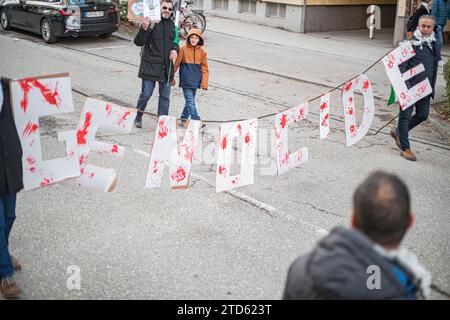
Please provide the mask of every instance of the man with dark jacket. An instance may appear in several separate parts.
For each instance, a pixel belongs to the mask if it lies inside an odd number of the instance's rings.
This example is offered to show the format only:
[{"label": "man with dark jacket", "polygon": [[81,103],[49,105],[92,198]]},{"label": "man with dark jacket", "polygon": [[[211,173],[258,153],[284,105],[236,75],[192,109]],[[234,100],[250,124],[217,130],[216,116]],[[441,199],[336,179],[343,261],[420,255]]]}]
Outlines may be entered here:
[{"label": "man with dark jacket", "polygon": [[[142,78],[142,89],[137,104],[137,109],[144,111],[158,81],[159,89],[158,115],[168,115],[170,100],[170,89],[169,81],[173,79],[174,73],[171,63],[176,60],[179,47],[175,38],[175,26],[172,20],[173,4],[170,0],[163,0],[161,4],[161,21],[157,23],[152,22],[149,18],[144,18],[137,34],[134,39],[134,43],[138,46],[143,47],[141,51],[141,61],[139,71],[139,77]],[[141,128],[143,112],[138,112],[135,122],[136,127]]]},{"label": "man with dark jacket", "polygon": [[412,38],[413,34],[417,28],[419,21],[420,17],[424,15],[429,15],[431,12],[431,6],[432,0],[423,0],[420,5],[414,13],[408,20],[406,27],[407,27],[407,38],[410,39]]},{"label": "man with dark jacket", "polygon": [[16,195],[23,187],[22,156],[22,150],[21,145],[13,117],[9,99],[9,84],[7,79],[1,79],[1,88],[3,95],[3,101],[0,101],[1,105],[0,110],[0,291],[6,299],[18,298],[21,290],[12,278],[14,271],[20,270],[21,266],[17,259],[11,256],[8,249],[9,237],[15,219],[16,201]]},{"label": "man with dark jacket", "polygon": [[410,210],[410,200],[407,187],[397,176],[383,172],[374,172],[356,190],[353,197],[352,229],[337,227],[319,242],[313,252],[295,260],[289,269],[283,298],[288,300],[305,299],[419,299],[426,298],[430,292],[431,276],[419,263],[416,257],[409,251],[400,247],[400,243],[409,227],[413,224],[413,216]]},{"label": "man with dark jacket", "polygon": [[[389,132],[394,139],[397,146],[401,151],[400,155],[406,159],[412,161],[417,161],[415,154],[411,150],[408,136],[410,131],[428,118],[430,110],[430,103],[432,96],[434,99],[435,86],[437,77],[438,65],[440,58],[440,43],[435,39],[434,26],[434,17],[430,15],[422,15],[419,20],[419,25],[415,32],[413,37],[410,41],[415,52],[415,56],[408,60],[400,66],[400,70],[404,72],[420,64],[423,64],[425,71],[418,74],[406,82],[409,88],[428,78],[432,88],[432,93],[418,101],[413,105],[404,110],[400,109],[400,113],[397,127]],[[415,113],[412,117],[412,115],[415,106]]]}]

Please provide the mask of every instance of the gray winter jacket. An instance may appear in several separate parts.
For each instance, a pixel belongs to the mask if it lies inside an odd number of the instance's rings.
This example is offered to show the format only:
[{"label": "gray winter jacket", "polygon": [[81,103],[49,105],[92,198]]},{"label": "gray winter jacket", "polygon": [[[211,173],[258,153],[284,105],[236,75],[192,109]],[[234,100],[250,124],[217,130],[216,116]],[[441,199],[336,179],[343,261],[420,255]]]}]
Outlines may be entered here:
[{"label": "gray winter jacket", "polygon": [[[312,253],[301,257],[295,260],[289,269],[283,299],[287,300],[310,299],[413,299],[421,297],[414,286],[415,279],[403,269],[392,261],[380,255],[374,248],[374,243],[362,233],[357,230],[336,227],[327,236],[320,241]],[[380,267],[380,289],[368,289],[368,278],[374,275],[372,271],[368,273],[368,267],[374,265]],[[406,283],[402,283],[402,276],[411,280]],[[373,282],[369,280],[370,285]]]}]

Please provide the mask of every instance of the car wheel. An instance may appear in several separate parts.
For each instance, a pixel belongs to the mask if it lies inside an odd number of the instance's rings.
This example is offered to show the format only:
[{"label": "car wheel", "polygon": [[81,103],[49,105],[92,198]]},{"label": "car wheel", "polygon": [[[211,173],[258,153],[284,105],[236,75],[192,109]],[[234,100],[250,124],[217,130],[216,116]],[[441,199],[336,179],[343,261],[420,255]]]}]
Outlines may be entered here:
[{"label": "car wheel", "polygon": [[45,42],[50,44],[56,42],[57,40],[56,36],[54,35],[53,28],[50,21],[48,19],[44,19],[41,25],[41,34],[42,38]]},{"label": "car wheel", "polygon": [[10,29],[10,24],[8,16],[5,10],[1,10],[0,13],[0,23],[3,29],[6,30]]},{"label": "car wheel", "polygon": [[104,33],[97,35],[101,38],[105,38],[106,39],[111,37],[112,35],[112,33]]}]

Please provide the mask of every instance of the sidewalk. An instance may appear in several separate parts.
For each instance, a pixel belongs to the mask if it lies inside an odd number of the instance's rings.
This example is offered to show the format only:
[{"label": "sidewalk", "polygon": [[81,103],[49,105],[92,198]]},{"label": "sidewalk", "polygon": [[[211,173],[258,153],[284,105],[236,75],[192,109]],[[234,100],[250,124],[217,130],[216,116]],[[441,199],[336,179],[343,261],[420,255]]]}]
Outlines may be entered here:
[{"label": "sidewalk", "polygon": [[[217,33],[266,43],[281,46],[302,49],[310,51],[329,54],[347,58],[351,58],[371,62],[376,62],[394,48],[392,48],[393,28],[388,28],[379,30],[375,30],[374,39],[369,39],[369,30],[346,31],[302,34],[242,21],[207,15],[207,27],[205,33],[205,38],[212,37]],[[450,125],[447,121],[441,120],[432,109],[430,116],[430,122],[447,140],[450,144]],[[445,85],[444,79],[439,79],[437,85],[436,102],[442,102],[447,100],[444,89]],[[450,60],[450,43],[444,46],[442,53],[445,61]],[[438,76],[442,77],[442,72]]]}]

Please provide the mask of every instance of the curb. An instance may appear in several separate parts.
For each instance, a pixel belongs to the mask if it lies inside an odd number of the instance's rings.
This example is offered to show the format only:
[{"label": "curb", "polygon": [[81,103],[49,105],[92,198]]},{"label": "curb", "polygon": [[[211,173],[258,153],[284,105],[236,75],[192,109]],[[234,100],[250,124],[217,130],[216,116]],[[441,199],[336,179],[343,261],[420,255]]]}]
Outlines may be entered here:
[{"label": "curb", "polygon": [[131,41],[133,41],[133,38],[131,37],[125,36],[125,35],[118,32],[115,32],[114,31],[113,36],[122,40]]}]

